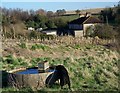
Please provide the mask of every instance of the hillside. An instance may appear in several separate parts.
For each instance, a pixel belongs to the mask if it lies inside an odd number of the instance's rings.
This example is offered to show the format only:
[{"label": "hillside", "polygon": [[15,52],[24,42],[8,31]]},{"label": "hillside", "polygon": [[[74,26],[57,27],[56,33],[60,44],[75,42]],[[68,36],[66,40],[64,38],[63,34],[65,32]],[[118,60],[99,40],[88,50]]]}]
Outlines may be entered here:
[{"label": "hillside", "polygon": [[[103,8],[95,8],[91,9],[80,10],[81,12],[81,14],[83,14],[87,12],[90,12],[92,14],[99,14],[97,13],[102,12],[100,11],[105,9]],[[66,11],[67,16],[69,14],[76,14],[76,11],[75,13],[76,10],[69,10],[71,11]]]},{"label": "hillside", "polygon": [[[32,67],[37,66],[38,62],[40,61],[47,60],[50,64],[51,65],[63,64],[67,69],[68,70],[71,82],[71,87],[73,91],[77,90],[82,91],[106,91],[106,90],[110,91],[117,90],[119,89],[118,85],[119,71],[117,65],[120,59],[119,59],[118,55],[120,54],[115,51],[108,49],[104,46],[100,45],[91,44],[90,41],[81,39],[80,41],[74,40],[71,43],[70,38],[66,37],[67,38],[59,39],[62,41],[52,41],[47,43],[47,41],[45,42],[40,42],[36,40],[34,41],[11,40],[3,40],[3,47],[2,51],[3,55],[2,61],[3,61],[2,65],[4,70],[10,70],[22,67]],[[59,86],[60,85],[56,85],[51,88],[44,88],[38,91],[62,91]],[[64,42],[61,40],[65,40],[70,41],[68,42]],[[67,88],[67,85],[63,87]],[[9,90],[5,89],[3,90],[7,91]],[[64,89],[62,90],[67,90],[65,89]]]}]

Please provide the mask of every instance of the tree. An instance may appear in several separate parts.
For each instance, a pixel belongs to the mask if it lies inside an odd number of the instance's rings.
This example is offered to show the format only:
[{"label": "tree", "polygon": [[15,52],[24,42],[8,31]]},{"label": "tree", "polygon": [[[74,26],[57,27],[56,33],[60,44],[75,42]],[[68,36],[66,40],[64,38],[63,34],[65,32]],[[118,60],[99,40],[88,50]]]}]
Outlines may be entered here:
[{"label": "tree", "polygon": [[52,17],[54,14],[52,11],[47,11],[47,17]]},{"label": "tree", "polygon": [[54,28],[55,26],[54,22],[52,22],[54,21],[49,19],[46,23],[46,26],[49,28]]},{"label": "tree", "polygon": [[56,19],[55,20],[55,25],[56,25],[58,29],[64,29],[66,26],[67,25],[67,21],[63,20],[62,18],[58,18]]},{"label": "tree", "polygon": [[79,15],[81,11],[78,9],[74,12],[77,12],[75,13]]},{"label": "tree", "polygon": [[33,27],[34,29],[35,25],[34,21],[29,20],[26,24],[27,27]]},{"label": "tree", "polygon": [[115,14],[114,12],[115,16],[115,22],[118,24],[120,24],[120,0],[118,4],[115,8]]},{"label": "tree", "polygon": [[66,10],[64,9],[60,10],[57,10],[56,13],[57,16],[64,15],[66,12]]},{"label": "tree", "polygon": [[36,14],[42,15],[46,15],[46,11],[44,9],[40,9],[36,11]]},{"label": "tree", "polygon": [[[46,16],[37,14],[38,15],[35,15],[33,19],[35,23],[39,25],[40,28],[45,28],[47,26],[45,24],[47,20],[47,17]],[[38,27],[37,26],[37,28],[38,28]]]},{"label": "tree", "polygon": [[114,20],[115,18],[115,14],[114,16],[113,9],[111,8],[106,8],[106,9],[101,11],[100,13],[101,17],[102,20],[107,23]]}]

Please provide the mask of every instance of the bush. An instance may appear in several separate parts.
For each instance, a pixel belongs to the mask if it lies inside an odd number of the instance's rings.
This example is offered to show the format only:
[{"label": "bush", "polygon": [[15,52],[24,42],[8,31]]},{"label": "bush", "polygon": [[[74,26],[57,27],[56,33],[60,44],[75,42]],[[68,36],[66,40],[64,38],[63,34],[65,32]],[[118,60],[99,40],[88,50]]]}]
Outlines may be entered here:
[{"label": "bush", "polygon": [[93,37],[94,33],[94,26],[91,26],[87,27],[85,36],[86,38],[89,37]]},{"label": "bush", "polygon": [[88,27],[86,31],[86,37],[89,37],[87,36],[92,37],[96,37],[97,36],[102,39],[113,39],[116,35],[116,31],[114,30],[112,26],[108,25],[95,25],[94,27],[92,26]]},{"label": "bush", "polygon": [[114,31],[112,26],[108,25],[96,25],[94,29],[94,35],[92,36],[97,36],[102,39],[113,39],[115,36],[116,32]]},{"label": "bush", "polygon": [[30,40],[32,38],[37,38],[39,35],[37,32],[33,31],[31,31],[29,35]]}]

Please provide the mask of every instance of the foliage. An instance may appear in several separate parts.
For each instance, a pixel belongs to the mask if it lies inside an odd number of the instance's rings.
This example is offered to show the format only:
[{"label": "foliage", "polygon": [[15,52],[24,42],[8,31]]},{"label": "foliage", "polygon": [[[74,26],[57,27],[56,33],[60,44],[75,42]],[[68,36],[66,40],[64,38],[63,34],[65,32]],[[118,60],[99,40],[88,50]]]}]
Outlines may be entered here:
[{"label": "foliage", "polygon": [[[102,15],[104,21],[107,22],[109,20],[114,20],[115,16],[114,14],[113,16],[113,9],[111,8],[106,8],[105,10],[101,11],[101,15]],[[107,21],[107,19],[108,19],[108,20]]]},{"label": "foliage", "polygon": [[120,20],[120,6],[118,1],[118,5],[113,7],[114,8],[107,8],[101,11],[100,16],[100,17],[104,22],[109,23],[111,23],[109,24],[113,23],[117,25],[120,23],[119,18]]},{"label": "foliage", "polygon": [[37,29],[38,28],[45,28],[46,27],[45,22],[46,24],[46,18],[47,20],[46,16],[37,14],[38,15],[33,16],[33,19],[32,20],[28,20],[26,23],[27,27],[33,27]]},{"label": "foliage", "polygon": [[49,19],[46,23],[46,26],[49,28],[54,28],[55,26],[55,25],[54,21]]},{"label": "foliage", "polygon": [[89,26],[88,28],[87,26],[85,37],[93,37],[94,35],[94,27],[93,26]]},{"label": "foliage", "polygon": [[61,18],[57,18],[56,20],[55,18],[55,25],[56,25],[58,29],[63,28],[65,28],[67,24],[67,21],[66,21]]},{"label": "foliage", "polygon": [[[3,63],[3,69],[8,69],[6,70],[15,69],[17,67],[23,66],[27,66],[28,65],[25,60],[21,59],[22,58],[17,58],[11,55],[6,56],[5,59],[4,57],[2,61]],[[5,65],[6,65],[6,66],[5,67]]]},{"label": "foliage", "polygon": [[47,16],[49,17],[51,17],[55,14],[51,11],[47,11]]},{"label": "foliage", "polygon": [[35,31],[31,31],[29,34],[29,38],[31,39],[32,38],[36,38],[37,39],[40,35],[40,33]]},{"label": "foliage", "polygon": [[44,51],[49,49],[49,47],[45,45],[37,44],[33,45],[32,44],[31,50],[42,49]]},{"label": "foliage", "polygon": [[109,25],[96,25],[94,29],[94,36],[98,36],[99,38],[106,39],[113,39],[115,37],[116,33],[116,31],[114,31],[113,27]]},{"label": "foliage", "polygon": [[35,25],[35,22],[30,20],[27,22],[26,21],[26,26],[29,27],[33,27],[34,29]]},{"label": "foliage", "polygon": [[65,9],[60,9],[62,10],[57,10],[56,13],[56,15],[61,16],[59,15],[64,15],[66,13]]},{"label": "foliage", "polygon": [[115,38],[116,34],[116,32],[113,28],[112,26],[108,25],[96,25],[94,26],[89,26],[86,31],[86,37],[89,37],[87,36],[92,37],[96,37],[97,36],[102,39],[111,39]]},{"label": "foliage", "polygon": [[78,9],[74,12],[76,12],[76,14],[80,14],[81,11]]}]

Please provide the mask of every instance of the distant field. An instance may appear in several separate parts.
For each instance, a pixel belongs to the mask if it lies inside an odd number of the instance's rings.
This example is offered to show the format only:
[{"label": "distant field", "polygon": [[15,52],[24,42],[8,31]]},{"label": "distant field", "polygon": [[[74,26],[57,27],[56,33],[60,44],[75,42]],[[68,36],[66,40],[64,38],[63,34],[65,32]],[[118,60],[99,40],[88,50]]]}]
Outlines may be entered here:
[{"label": "distant field", "polygon": [[67,21],[71,21],[75,19],[79,18],[79,15],[75,14],[77,15],[64,15],[57,18],[62,18],[62,19]]},{"label": "distant field", "polygon": [[[88,12],[92,14],[99,14],[97,13],[102,12],[100,11],[106,9],[104,8],[95,8],[91,9],[80,10],[82,14],[83,13],[84,13]],[[66,11],[66,14],[76,14],[76,11],[75,13],[76,10],[69,10],[71,11]]]}]

